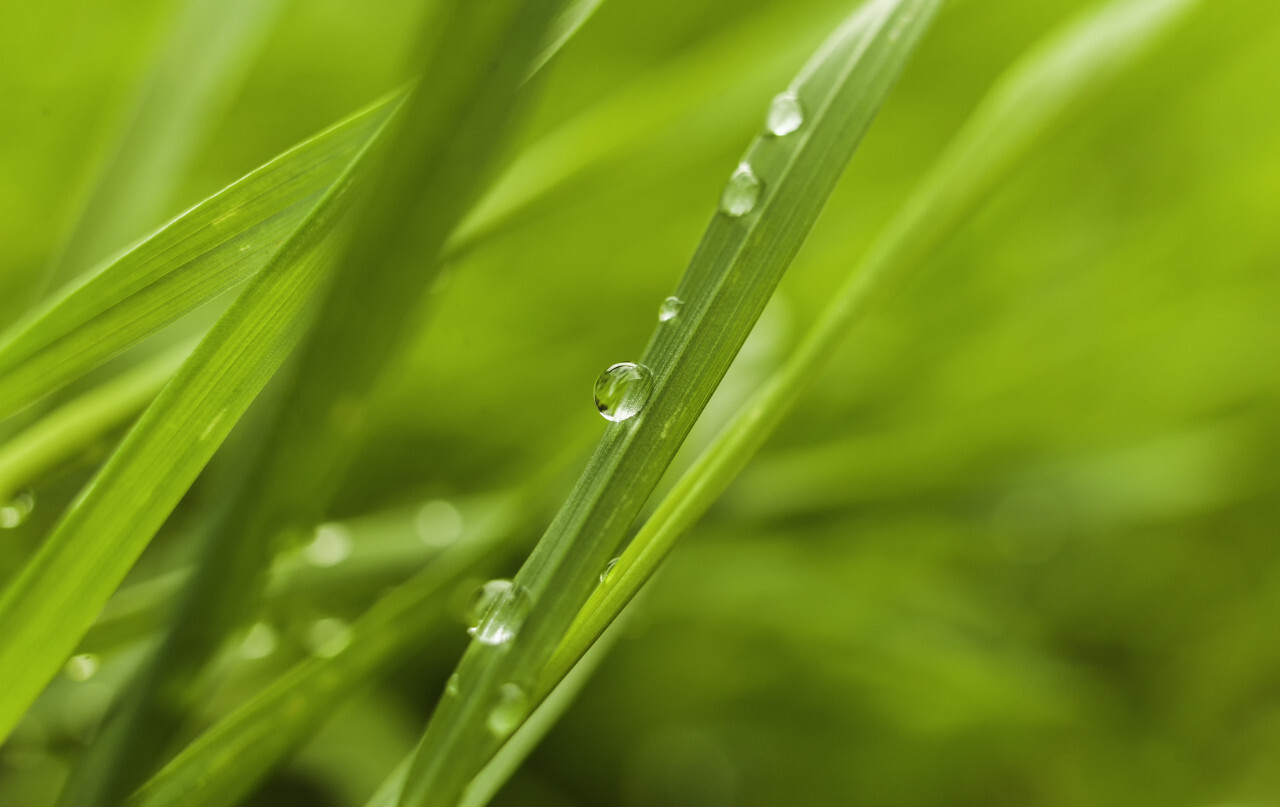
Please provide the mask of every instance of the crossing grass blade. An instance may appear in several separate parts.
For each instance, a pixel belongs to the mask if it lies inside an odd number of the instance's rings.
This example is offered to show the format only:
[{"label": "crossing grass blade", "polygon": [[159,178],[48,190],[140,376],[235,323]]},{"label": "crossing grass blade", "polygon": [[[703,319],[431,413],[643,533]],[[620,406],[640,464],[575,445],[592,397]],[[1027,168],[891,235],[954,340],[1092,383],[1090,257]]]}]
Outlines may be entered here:
[{"label": "crossing grass blade", "polygon": [[996,83],[926,177],[874,243],[787,363],[748,401],[675,485],[621,556],[605,583],[594,593],[546,669],[538,691],[549,691],[570,669],[655,572],[676,543],[711,506],[782,419],[843,338],[930,256],[985,202],[1002,180],[1033,156],[1048,137],[1196,7],[1199,0],[1122,0],[1101,6],[1065,26],[1029,52]]},{"label": "crossing grass blade", "polygon": [[[6,669],[6,686],[0,693],[0,742],[11,732],[19,717],[68,656],[110,595],[234,425],[299,340],[309,317],[311,296],[342,234],[336,225],[344,209],[354,168],[350,166],[264,270],[251,281],[123,440],[122,444],[61,518],[39,550],[0,596],[0,668]],[[359,165],[358,153],[349,165]]]},{"label": "crossing grass blade", "polygon": [[675,294],[684,302],[679,316],[660,325],[641,359],[652,375],[652,391],[638,415],[610,425],[567,501],[515,579],[515,595],[492,608],[485,620],[507,622],[517,638],[495,645],[474,641],[458,666],[460,693],[441,700],[419,747],[399,803],[405,807],[457,805],[472,778],[487,764],[505,740],[488,725],[491,709],[513,691],[529,693],[614,552],[724,374],[817,217],[878,108],[940,6],[938,0],[891,0],[869,3],[851,17],[822,47],[791,87],[805,113],[802,126],[784,136],[762,135],[752,144],[744,160],[763,184],[758,200],[737,216],[718,214],[712,220]]},{"label": "crossing grass blade", "polygon": [[85,279],[74,282],[0,336],[0,420],[11,415],[57,389],[203,303],[252,276],[271,260],[388,118],[391,100],[378,102],[299,145],[181,215]]}]

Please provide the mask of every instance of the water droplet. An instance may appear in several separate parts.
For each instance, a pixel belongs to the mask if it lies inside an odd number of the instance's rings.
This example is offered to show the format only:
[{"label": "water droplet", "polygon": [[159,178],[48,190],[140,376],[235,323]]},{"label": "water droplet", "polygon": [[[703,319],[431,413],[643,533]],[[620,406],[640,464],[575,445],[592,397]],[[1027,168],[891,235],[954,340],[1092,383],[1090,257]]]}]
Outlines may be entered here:
[{"label": "water droplet", "polygon": [[35,507],[35,495],[29,490],[17,494],[5,505],[0,508],[0,529],[11,529],[20,526],[27,518]]},{"label": "water droplet", "polygon": [[797,95],[789,90],[776,95],[771,103],[767,114],[766,125],[768,131],[775,136],[785,136],[799,129],[803,123],[803,109]]},{"label": "water droplet", "polygon": [[257,622],[248,631],[239,649],[240,656],[249,659],[258,659],[267,657],[275,651],[278,645],[278,640],[276,632],[269,624],[262,622]]},{"label": "water droplet", "polygon": [[446,696],[455,697],[460,693],[460,679],[458,673],[452,673],[446,682],[445,689]]},{"label": "water droplet", "polygon": [[496,736],[502,738],[509,736],[527,717],[529,710],[529,700],[523,689],[514,683],[506,683],[499,688],[497,702],[491,710],[487,720],[488,729]]},{"label": "water droplet", "polygon": [[98,671],[100,664],[99,658],[94,654],[79,654],[71,657],[65,665],[65,673],[68,678],[74,681],[80,682],[89,681]]},{"label": "water droplet", "polygon": [[674,296],[670,296],[665,299],[660,306],[659,311],[658,318],[660,322],[666,322],[675,318],[683,305],[683,301],[679,298]]},{"label": "water droplet", "polygon": [[330,567],[340,564],[350,556],[352,551],[352,539],[349,531],[340,524],[325,524],[317,528],[314,538],[303,550],[303,554],[307,561],[318,567]]},{"label": "water droplet", "polygon": [[501,645],[514,638],[522,626],[531,605],[531,599],[526,589],[506,580],[497,579],[485,583],[472,596],[467,608],[467,615],[470,626],[467,632],[480,642],[490,645]]},{"label": "water droplet", "polygon": [[733,217],[741,217],[751,212],[755,207],[761,195],[762,183],[747,163],[741,163],[731,176],[723,191],[720,208],[727,215]]},{"label": "water droplet", "polygon": [[420,508],[415,518],[415,529],[420,539],[429,546],[442,547],[449,545],[461,537],[463,529],[463,518],[457,507],[445,500],[434,500],[426,503]]},{"label": "water droplet", "polygon": [[346,649],[352,639],[352,632],[348,623],[341,619],[329,617],[316,620],[309,626],[307,633],[307,645],[312,655],[321,658],[331,658],[336,656]]},{"label": "water droplet", "polygon": [[600,582],[603,584],[610,575],[612,571],[621,558],[614,558],[608,562],[600,575]]},{"label": "water droplet", "polygon": [[634,363],[624,362],[613,365],[605,370],[595,382],[594,393],[596,407],[603,417],[614,422],[624,421],[638,414],[649,399],[653,386],[652,375],[647,367]]}]

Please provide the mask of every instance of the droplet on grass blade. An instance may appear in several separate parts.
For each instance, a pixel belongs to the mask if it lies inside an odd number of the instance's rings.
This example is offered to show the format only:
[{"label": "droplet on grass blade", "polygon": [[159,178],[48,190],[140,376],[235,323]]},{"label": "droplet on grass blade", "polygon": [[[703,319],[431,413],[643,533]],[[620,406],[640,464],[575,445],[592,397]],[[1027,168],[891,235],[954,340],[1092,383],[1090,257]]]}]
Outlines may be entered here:
[{"label": "droplet on grass blade", "polygon": [[775,96],[771,103],[767,114],[766,127],[769,132],[776,136],[784,136],[792,133],[799,129],[803,123],[804,116],[802,107],[798,97],[794,92],[788,90]]},{"label": "droplet on grass blade", "polygon": [[463,518],[457,507],[445,500],[433,500],[427,502],[419,509],[415,519],[415,529],[420,539],[426,544],[433,547],[444,547],[456,541],[463,533]]},{"label": "droplet on grass blade", "polygon": [[445,695],[449,697],[456,697],[460,692],[460,679],[458,673],[452,673],[446,681],[445,690]]},{"label": "droplet on grass blade", "polygon": [[330,617],[319,619],[312,623],[307,632],[307,643],[310,653],[314,656],[321,658],[331,658],[336,656],[346,649],[352,639],[352,631],[347,622],[338,618]]},{"label": "droplet on grass blade", "polygon": [[35,495],[28,490],[17,494],[6,504],[0,508],[0,529],[10,529],[18,527],[26,520],[33,510],[35,505]]},{"label": "droplet on grass blade", "polygon": [[668,296],[661,304],[659,310],[658,318],[660,322],[666,322],[675,318],[683,305],[683,301],[679,298],[674,296]]},{"label": "droplet on grass blade", "polygon": [[513,639],[519,631],[530,609],[531,599],[527,591],[508,580],[497,579],[485,583],[472,596],[467,608],[467,616],[469,624],[468,633],[480,642],[490,645],[501,645]]},{"label": "droplet on grass blade", "polygon": [[720,208],[722,212],[731,217],[741,217],[751,212],[755,207],[761,195],[762,183],[747,163],[740,163],[727,183],[722,194]]},{"label": "droplet on grass blade", "polygon": [[608,420],[615,422],[627,420],[640,412],[649,399],[653,385],[652,374],[646,366],[628,362],[611,365],[600,375],[595,383],[594,390],[595,403],[600,414]]},{"label": "droplet on grass blade", "polygon": [[499,688],[497,701],[488,716],[487,725],[490,731],[497,737],[506,738],[524,721],[529,711],[529,700],[523,689],[515,683],[506,683]]},{"label": "droplet on grass blade", "polygon": [[604,583],[611,573],[621,558],[612,558],[606,565],[600,575],[600,582]]},{"label": "droplet on grass blade", "polygon": [[94,654],[76,654],[69,659],[64,668],[66,676],[73,681],[80,682],[89,681],[97,672],[100,665],[99,658]]},{"label": "droplet on grass blade", "polygon": [[250,628],[240,646],[239,653],[243,658],[252,659],[264,658],[272,654],[278,646],[278,640],[276,632],[269,624],[262,622],[257,622]]},{"label": "droplet on grass blade", "polygon": [[304,556],[308,562],[317,567],[330,567],[340,564],[348,558],[352,551],[352,541],[349,531],[339,524],[325,524],[317,528],[314,538],[303,550]]}]

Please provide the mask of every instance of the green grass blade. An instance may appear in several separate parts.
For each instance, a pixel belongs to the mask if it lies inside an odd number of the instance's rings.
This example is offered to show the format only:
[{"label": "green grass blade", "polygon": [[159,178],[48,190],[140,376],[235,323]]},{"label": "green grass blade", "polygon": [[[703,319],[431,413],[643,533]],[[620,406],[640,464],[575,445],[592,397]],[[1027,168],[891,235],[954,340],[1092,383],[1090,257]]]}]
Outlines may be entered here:
[{"label": "green grass blade", "polygon": [[1001,180],[1029,158],[1053,131],[1180,21],[1199,0],[1124,0],[1107,4],[1064,27],[1026,55],[999,80],[898,214],[888,225],[786,364],[748,401],[676,484],[622,555],[606,582],[595,592],[546,671],[541,687],[544,692],[566,673],[653,574],[677,541],[709,508],[775,428],[842,339],[909,273],[919,268],[956,229],[981,206]]},{"label": "green grass blade", "polygon": [[0,501],[6,501],[21,488],[56,468],[124,423],[139,412],[151,401],[190,353],[193,346],[185,344],[169,350],[125,372],[56,409],[0,447]]},{"label": "green grass blade", "polygon": [[515,692],[532,690],[544,666],[598,581],[598,577],[719,382],[821,210],[870,122],[940,5],[936,0],[869,3],[832,37],[791,87],[805,112],[803,125],[783,136],[761,135],[744,158],[763,185],[757,202],[739,216],[715,215],[676,293],[684,302],[679,316],[660,325],[641,360],[652,372],[652,392],[640,413],[609,427],[573,492],[517,576],[517,596],[492,611],[488,618],[510,621],[517,638],[495,645],[474,641],[459,664],[460,694],[442,699],[419,748],[400,803],[406,807],[457,804],[468,784],[506,739],[489,727],[491,709]]},{"label": "green grass blade", "polygon": [[528,520],[530,505],[520,495],[502,500],[480,500],[474,514],[468,513],[466,533],[439,554],[421,572],[386,595],[350,626],[350,642],[331,657],[318,657],[301,662],[259,694],[206,731],[141,787],[126,803],[132,807],[222,807],[235,804],[333,714],[338,705],[387,672],[408,651],[448,623],[443,606],[444,597],[455,583],[492,565],[506,545],[506,540]]},{"label": "green grass blade", "polygon": [[6,670],[6,686],[0,693],[0,741],[9,734],[24,710],[65,660],[123,577],[231,429],[300,338],[308,318],[310,297],[337,242],[335,224],[345,207],[347,179],[340,179],[269,265],[244,290],[124,439],[121,445],[60,520],[42,547],[0,597],[0,669]]},{"label": "green grass blade", "polygon": [[258,272],[288,239],[388,117],[390,103],[383,100],[288,151],[177,218],[85,280],[79,281],[28,315],[0,338],[0,420],[55,390],[194,308]]},{"label": "green grass blade", "polygon": [[546,43],[532,62],[529,70],[530,74],[536,74],[559,52],[601,6],[605,0],[571,0],[557,16],[549,28]]},{"label": "green grass blade", "polygon": [[174,195],[189,166],[245,78],[252,63],[272,29],[283,0],[188,0],[180,9],[164,49],[152,69],[112,152],[86,199],[57,259],[50,266],[44,282],[45,288],[57,287],[163,222]]}]

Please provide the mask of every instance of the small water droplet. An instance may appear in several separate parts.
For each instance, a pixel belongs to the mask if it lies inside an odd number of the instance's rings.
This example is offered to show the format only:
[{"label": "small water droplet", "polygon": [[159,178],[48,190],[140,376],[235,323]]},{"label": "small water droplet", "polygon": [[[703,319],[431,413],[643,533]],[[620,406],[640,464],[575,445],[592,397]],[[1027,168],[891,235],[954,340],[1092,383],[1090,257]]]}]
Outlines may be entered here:
[{"label": "small water droplet", "polygon": [[278,645],[277,633],[269,624],[262,622],[257,622],[248,631],[239,649],[240,655],[247,659],[258,659],[267,657],[275,651]]},{"label": "small water droplet", "polygon": [[424,504],[419,510],[415,518],[415,529],[420,539],[429,546],[444,547],[456,541],[463,533],[463,518],[457,507],[445,500],[433,500]]},{"label": "small water droplet", "polygon": [[531,599],[526,589],[516,585],[509,580],[497,579],[486,582],[473,594],[466,611],[469,624],[468,633],[480,642],[490,645],[501,645],[514,638],[522,626],[531,605]]},{"label": "small water droplet", "polygon": [[336,656],[346,649],[352,639],[352,631],[347,622],[338,618],[329,617],[316,620],[309,626],[307,633],[307,642],[308,648],[312,655],[321,658],[331,658]]},{"label": "small water droplet", "polygon": [[776,95],[771,103],[767,114],[766,125],[769,132],[776,136],[785,136],[799,129],[803,123],[804,116],[803,109],[797,95],[789,90]]},{"label": "small water droplet", "polygon": [[352,539],[349,531],[340,524],[332,523],[318,526],[312,541],[303,549],[303,555],[310,564],[320,567],[331,567],[340,564],[350,556],[352,551]]},{"label": "small water droplet", "polygon": [[0,529],[10,529],[18,527],[26,520],[33,510],[35,505],[35,497],[33,492],[27,490],[17,494],[6,504],[0,508]]},{"label": "small water droplet", "polygon": [[670,296],[665,299],[660,306],[659,311],[658,318],[660,322],[666,322],[675,318],[683,305],[683,301],[679,298],[674,296]]},{"label": "small water droplet", "polygon": [[620,558],[614,558],[608,562],[600,575],[600,582],[604,583],[620,560]]},{"label": "small water droplet", "polygon": [[747,163],[741,163],[731,176],[723,191],[720,208],[722,212],[731,217],[741,217],[751,212],[755,207],[761,195],[762,183]]},{"label": "small water droplet", "polygon": [[529,711],[529,700],[523,689],[514,683],[506,683],[499,688],[497,701],[489,714],[487,721],[488,728],[497,737],[506,738],[525,720]]},{"label": "small water droplet", "polygon": [[99,658],[94,654],[85,654],[73,655],[65,665],[65,673],[68,678],[74,681],[80,682],[89,681],[98,671],[100,664]]},{"label": "small water droplet", "polygon": [[446,681],[445,690],[446,696],[455,697],[460,693],[460,679],[458,673],[452,673]]},{"label": "small water droplet", "polygon": [[594,388],[595,403],[600,414],[608,420],[615,422],[627,420],[640,412],[649,399],[653,386],[652,374],[646,366],[628,362],[611,365],[596,380]]}]

